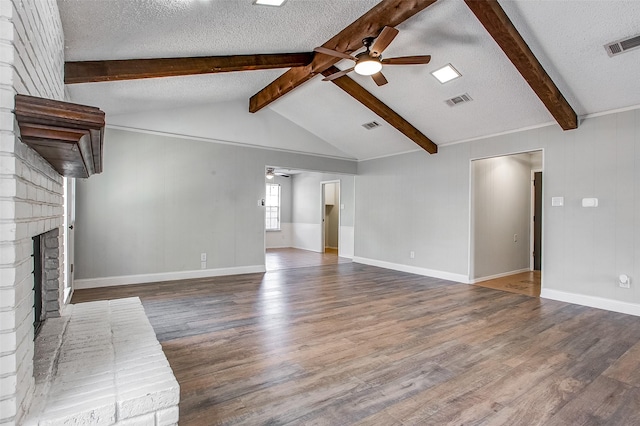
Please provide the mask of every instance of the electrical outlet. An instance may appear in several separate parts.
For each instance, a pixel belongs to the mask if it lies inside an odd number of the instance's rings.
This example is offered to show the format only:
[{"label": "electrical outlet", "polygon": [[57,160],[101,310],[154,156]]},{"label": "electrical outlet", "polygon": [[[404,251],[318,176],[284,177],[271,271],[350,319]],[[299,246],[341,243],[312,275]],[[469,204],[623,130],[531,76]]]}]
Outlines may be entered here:
[{"label": "electrical outlet", "polygon": [[410,251],[410,258],[413,259],[415,258],[415,253],[414,251]]},{"label": "electrical outlet", "polygon": [[207,254],[205,253],[201,253],[201,254],[200,258],[201,262],[206,262],[207,260]]},{"label": "electrical outlet", "polygon": [[207,264],[206,261],[201,261],[201,269],[205,269],[207,268]]},{"label": "electrical outlet", "polygon": [[624,274],[621,274],[618,278],[618,283],[619,287],[624,288],[630,288],[631,279],[628,275]]}]

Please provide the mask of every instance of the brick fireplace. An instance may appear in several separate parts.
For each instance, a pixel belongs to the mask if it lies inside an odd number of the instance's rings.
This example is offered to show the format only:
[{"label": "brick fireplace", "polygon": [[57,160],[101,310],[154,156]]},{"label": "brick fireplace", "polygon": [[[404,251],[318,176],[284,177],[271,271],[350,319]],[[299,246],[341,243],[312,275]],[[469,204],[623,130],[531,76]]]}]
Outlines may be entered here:
[{"label": "brick fireplace", "polygon": [[37,334],[43,322],[48,318],[52,318],[59,317],[61,313],[62,297],[59,286],[60,280],[60,243],[59,239],[60,233],[58,227],[45,233],[33,237],[34,287],[34,329]]},{"label": "brick fireplace", "polygon": [[[112,363],[100,362],[102,366],[114,365],[113,390],[107,396],[110,402],[102,405],[89,401],[90,407],[70,415],[54,408],[57,399],[49,398],[46,376],[36,384],[33,370],[38,370],[38,379],[42,379],[39,366],[54,365],[50,370],[68,382],[74,380],[73,373],[79,371],[75,363],[69,371],[59,361],[85,342],[46,339],[45,331],[62,325],[65,332],[79,330],[74,339],[93,338],[100,323],[90,322],[96,307],[78,308],[73,317],[74,306],[65,306],[64,271],[64,179],[53,167],[60,156],[49,156],[50,163],[24,143],[23,139],[37,148],[37,126],[49,123],[36,123],[27,130],[23,126],[25,119],[19,117],[21,103],[30,97],[45,99],[39,106],[49,110],[53,101],[65,99],[64,72],[64,40],[61,21],[56,0],[0,0],[0,391],[0,425],[44,424],[34,415],[38,408],[53,409],[57,419],[65,418],[73,422],[85,413],[91,417],[102,408],[109,407],[112,413],[106,417],[124,424],[145,424],[166,425],[177,424],[179,389],[139,301],[120,302],[101,306],[111,319],[102,325],[106,338],[92,343],[113,348],[103,353],[116,355]],[[82,160],[100,158],[102,130],[90,128],[92,145],[96,140],[98,150]],[[36,356],[34,324],[36,305],[41,308],[37,319],[44,319]],[[148,375],[140,377],[137,361],[130,356],[135,349],[144,360]],[[41,298],[36,301],[34,269],[38,264]],[[61,342],[54,348],[47,347],[47,341]],[[39,248],[34,257],[34,236]],[[156,363],[145,362],[151,353]],[[78,366],[85,368],[93,364],[78,362]],[[101,172],[94,163],[92,172]],[[79,134],[75,128],[68,134]],[[68,110],[77,112],[78,108],[72,107]],[[159,379],[164,385],[156,386]],[[84,377],[90,376],[91,368]]]},{"label": "brick fireplace", "polygon": [[49,305],[62,305],[64,271],[63,222],[63,178],[41,156],[21,142],[13,111],[15,94],[20,93],[52,99],[64,100],[63,68],[64,62],[64,44],[61,21],[55,0],[2,0],[0,4],[0,23],[3,29],[0,33],[0,348],[0,425],[21,425],[21,420],[32,402],[35,385],[33,374],[34,340],[34,318],[33,237],[51,231],[57,232],[57,257],[51,257],[50,266],[57,262],[59,273],[57,280],[52,278],[49,283],[52,288],[57,284],[58,296],[55,301],[48,293]]}]

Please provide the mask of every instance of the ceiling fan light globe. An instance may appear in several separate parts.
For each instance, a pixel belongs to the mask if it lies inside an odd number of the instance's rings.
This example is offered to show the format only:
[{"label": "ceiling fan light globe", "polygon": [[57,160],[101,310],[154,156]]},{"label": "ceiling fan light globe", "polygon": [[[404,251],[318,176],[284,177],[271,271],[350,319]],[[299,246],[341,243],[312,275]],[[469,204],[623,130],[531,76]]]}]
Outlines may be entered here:
[{"label": "ceiling fan light globe", "polygon": [[361,75],[368,76],[375,74],[381,71],[382,67],[382,63],[378,60],[374,59],[367,59],[365,60],[360,60],[355,66],[354,70],[357,74]]}]

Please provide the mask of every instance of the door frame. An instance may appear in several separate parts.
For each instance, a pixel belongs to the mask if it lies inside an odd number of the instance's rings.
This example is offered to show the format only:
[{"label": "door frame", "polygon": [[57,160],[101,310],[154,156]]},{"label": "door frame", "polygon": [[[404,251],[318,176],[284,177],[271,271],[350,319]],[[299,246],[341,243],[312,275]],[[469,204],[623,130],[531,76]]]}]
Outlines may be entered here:
[{"label": "door frame", "polygon": [[64,272],[63,289],[64,287],[63,303],[66,304],[70,302],[74,289],[74,245],[75,237],[74,233],[75,221],[75,204],[76,182],[75,178],[69,178],[63,177],[63,230],[63,252]]},{"label": "door frame", "polygon": [[[469,158],[468,169],[468,181],[469,185],[468,210],[468,250],[467,257],[468,261],[467,278],[467,284],[474,284],[476,281],[475,276],[475,260],[474,256],[475,240],[474,236],[475,232],[475,223],[474,219],[475,209],[474,179],[473,172],[473,162],[478,160],[530,153],[541,152],[542,158],[542,165],[541,170],[544,177],[545,159],[545,149],[541,147],[518,151],[506,152],[506,153],[473,157]],[[542,216],[544,226],[544,211],[545,187],[543,184],[542,201],[543,201]],[[543,249],[541,259],[542,271],[544,268],[544,260],[545,254]],[[541,241],[544,241],[544,227],[543,225]],[[545,284],[541,275],[541,289]],[[531,256],[530,262],[531,264],[533,256]]]},{"label": "door frame", "polygon": [[[544,182],[544,171],[542,166],[541,168],[531,169],[531,187],[530,224],[530,270],[533,271],[534,269],[534,255],[533,255],[535,244],[535,223],[534,219],[535,213],[535,173],[539,172],[542,173],[542,181]],[[541,231],[541,238],[540,245],[542,248],[543,233]],[[544,197],[542,194],[540,202],[544,204]],[[541,255],[541,270],[542,268],[542,253]],[[542,191],[544,191],[544,184],[542,186]],[[544,217],[540,217],[540,220],[542,221]],[[542,229],[543,224],[541,221],[541,229]],[[544,162],[544,155],[543,160]]]},{"label": "door frame", "polygon": [[325,253],[325,238],[326,234],[325,225],[325,214],[326,210],[325,205],[325,185],[328,184],[335,183],[337,187],[338,195],[337,199],[338,215],[338,255],[340,252],[340,246],[341,240],[340,236],[341,214],[341,180],[337,179],[338,180],[320,181],[320,208],[321,212],[320,223],[321,224],[320,229],[321,253]]}]

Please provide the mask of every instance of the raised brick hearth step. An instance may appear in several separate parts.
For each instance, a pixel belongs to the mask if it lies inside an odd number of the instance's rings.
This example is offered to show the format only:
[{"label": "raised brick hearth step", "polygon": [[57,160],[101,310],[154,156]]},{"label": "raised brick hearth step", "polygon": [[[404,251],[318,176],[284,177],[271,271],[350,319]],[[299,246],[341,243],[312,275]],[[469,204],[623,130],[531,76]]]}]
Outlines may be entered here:
[{"label": "raised brick hearth step", "polygon": [[80,425],[175,425],[178,421],[179,386],[145,313],[140,300],[136,297],[115,300],[84,303],[71,305],[67,314],[47,321],[37,339],[35,370],[37,388],[31,412],[24,424],[44,426],[65,424]]}]

